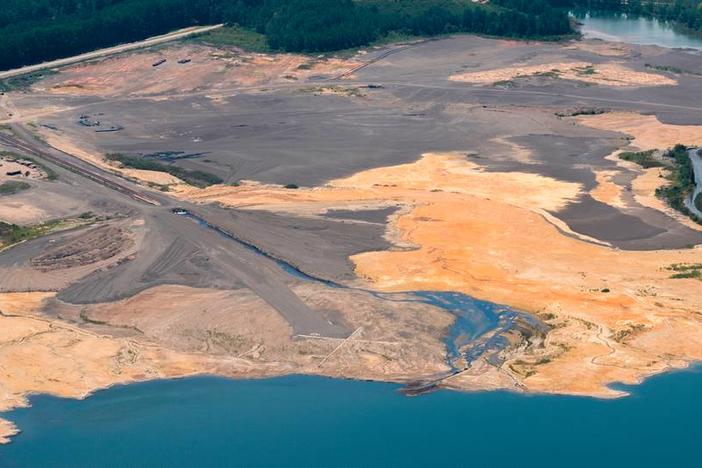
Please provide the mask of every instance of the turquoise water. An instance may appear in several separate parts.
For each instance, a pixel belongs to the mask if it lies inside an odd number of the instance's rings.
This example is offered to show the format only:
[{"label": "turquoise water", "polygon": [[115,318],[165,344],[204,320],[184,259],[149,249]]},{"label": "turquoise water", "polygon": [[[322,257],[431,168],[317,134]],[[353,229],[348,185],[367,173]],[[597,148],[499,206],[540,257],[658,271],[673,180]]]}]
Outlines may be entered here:
[{"label": "turquoise water", "polygon": [[633,44],[654,45],[671,48],[685,48],[702,49],[702,36],[687,32],[661,21],[639,17],[628,17],[624,14],[604,13],[587,14],[581,13],[575,13],[576,18],[583,24],[581,31],[586,38],[597,38],[609,41],[625,42]]},{"label": "turquoise water", "polygon": [[698,370],[658,376],[634,388],[632,397],[614,400],[551,396],[526,396],[504,392],[464,393],[441,391],[413,398],[398,394],[398,385],[297,376],[255,381],[240,381],[209,377],[153,382],[115,387],[81,401],[39,396],[32,399],[33,408],[16,410],[8,415],[25,431],[0,450],[0,467],[53,466],[384,466],[422,466],[444,464],[475,467],[492,466],[584,467],[595,466],[700,466],[700,442],[702,435],[702,374]]}]

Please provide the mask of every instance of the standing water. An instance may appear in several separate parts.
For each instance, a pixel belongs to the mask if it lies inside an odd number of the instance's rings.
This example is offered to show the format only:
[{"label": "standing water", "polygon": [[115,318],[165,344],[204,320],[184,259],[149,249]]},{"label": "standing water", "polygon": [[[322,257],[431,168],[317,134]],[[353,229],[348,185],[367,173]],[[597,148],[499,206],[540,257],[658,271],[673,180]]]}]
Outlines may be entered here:
[{"label": "standing water", "polygon": [[697,35],[692,32],[685,31],[670,23],[643,17],[636,17],[621,13],[577,12],[573,15],[583,25],[579,28],[585,38],[595,38],[608,41],[621,42],[642,45],[654,45],[669,48],[689,48],[702,50],[702,35]]},{"label": "standing water", "polygon": [[82,401],[43,396],[32,397],[33,407],[6,414],[25,431],[0,450],[0,467],[60,467],[87,466],[118,467],[303,466],[307,467],[374,466],[556,467],[699,466],[702,373],[693,371],[655,377],[635,388],[633,396],[612,400],[560,396],[522,395],[505,392],[464,393],[441,391],[411,399],[398,394],[399,385],[296,376],[262,380],[239,381],[208,377],[150,382],[110,388]]}]

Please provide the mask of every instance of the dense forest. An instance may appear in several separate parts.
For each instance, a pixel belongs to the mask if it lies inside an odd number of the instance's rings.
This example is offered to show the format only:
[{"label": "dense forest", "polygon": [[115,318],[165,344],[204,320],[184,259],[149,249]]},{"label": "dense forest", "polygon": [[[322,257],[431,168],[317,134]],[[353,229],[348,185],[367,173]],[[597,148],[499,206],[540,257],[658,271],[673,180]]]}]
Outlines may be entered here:
[{"label": "dense forest", "polygon": [[585,9],[598,10],[605,10],[625,13],[642,16],[657,18],[661,20],[674,22],[691,30],[702,31],[702,1],[698,0],[630,0],[626,1],[622,0],[572,0],[573,6]]},{"label": "dense forest", "polygon": [[477,5],[469,0],[4,0],[0,12],[0,69],[7,69],[72,55],[121,43],[138,40],[182,27],[223,22],[255,30],[264,35],[270,48],[276,50],[313,52],[337,50],[364,45],[394,33],[423,36],[457,32],[471,32],[489,35],[522,38],[552,38],[572,33],[564,0],[493,0],[487,5]]}]

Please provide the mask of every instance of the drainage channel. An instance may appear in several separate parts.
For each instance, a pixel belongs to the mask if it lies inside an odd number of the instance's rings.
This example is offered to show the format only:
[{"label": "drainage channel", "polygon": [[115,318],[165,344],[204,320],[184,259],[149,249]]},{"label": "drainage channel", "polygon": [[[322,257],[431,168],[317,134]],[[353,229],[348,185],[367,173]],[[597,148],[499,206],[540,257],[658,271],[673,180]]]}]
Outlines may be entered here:
[{"label": "drainage channel", "polygon": [[281,269],[296,279],[320,284],[332,288],[363,292],[385,301],[427,304],[447,311],[454,316],[455,320],[444,339],[447,350],[446,362],[451,367],[451,372],[439,380],[442,380],[465,370],[476,360],[483,357],[491,364],[497,366],[501,365],[499,354],[509,346],[509,341],[506,336],[520,321],[540,331],[545,331],[546,327],[531,315],[515,310],[510,307],[476,299],[463,293],[438,291],[412,291],[393,293],[385,293],[346,285],[306,273],[296,266],[267,252],[259,247],[208,221],[185,208],[173,208],[173,213],[190,219],[205,228],[210,229],[255,253],[275,262]]}]

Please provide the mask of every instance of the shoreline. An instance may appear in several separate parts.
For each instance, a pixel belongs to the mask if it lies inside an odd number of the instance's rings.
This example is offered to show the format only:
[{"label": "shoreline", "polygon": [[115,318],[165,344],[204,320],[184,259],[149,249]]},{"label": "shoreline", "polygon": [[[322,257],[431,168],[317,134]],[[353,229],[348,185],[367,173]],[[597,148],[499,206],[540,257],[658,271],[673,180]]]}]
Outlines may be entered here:
[{"label": "shoreline", "polygon": [[[313,374],[293,373],[269,376],[251,377],[238,377],[207,373],[196,373],[189,375],[139,380],[121,383],[117,383],[101,388],[97,388],[90,392],[79,397],[65,397],[49,393],[33,393],[27,396],[29,403],[25,406],[19,406],[0,412],[0,454],[4,445],[12,444],[15,437],[22,435],[22,430],[8,416],[17,410],[32,407],[32,398],[44,396],[59,399],[68,399],[80,401],[90,398],[99,393],[106,392],[115,388],[166,381],[178,382],[190,379],[214,379],[233,382],[239,381],[268,380],[282,379],[288,377],[296,377],[342,381],[349,381],[401,385],[408,382],[388,380],[364,378],[363,379]],[[616,383],[611,386],[627,387],[618,395],[588,395],[561,393],[552,393],[537,391],[519,391],[512,389],[478,389],[474,390],[457,388],[449,386],[440,386],[430,393],[445,391],[469,395],[485,393],[501,392],[517,395],[525,398],[534,397],[566,397],[605,402],[629,398],[636,395],[635,389],[653,379],[683,373],[702,372],[702,362],[690,363],[684,368],[674,368],[642,378],[635,384],[622,384]],[[402,394],[400,387],[394,390],[401,398],[421,398],[425,394],[413,395]]]},{"label": "shoreline", "polygon": [[[504,361],[497,365],[476,358],[475,366],[441,380],[441,349],[447,356],[446,335],[437,335],[446,318],[438,313],[409,320],[392,309],[385,317],[371,309],[365,316],[345,305],[358,296],[339,290],[325,298],[322,286],[290,287],[313,311],[334,303],[352,330],[368,329],[343,359],[338,352],[326,367],[321,365],[338,349],[339,338],[311,339],[301,346],[293,322],[261,300],[254,305],[264,312],[279,313],[269,322],[253,322],[245,288],[222,291],[244,299],[231,305],[226,321],[212,314],[191,326],[195,333],[217,332],[232,340],[249,332],[236,348],[218,348],[211,335],[191,335],[196,345],[182,339],[183,328],[170,328],[170,316],[216,308],[208,289],[192,287],[180,296],[168,295],[178,288],[153,286],[126,298],[87,305],[78,317],[70,303],[56,303],[56,316],[43,315],[45,304],[18,309],[17,327],[6,327],[6,363],[14,362],[19,372],[9,375],[6,395],[10,404],[30,403],[35,394],[82,400],[114,387],[164,380],[180,380],[209,376],[233,380],[259,380],[293,375],[406,384],[437,376],[438,388],[468,393],[504,391],[529,395],[565,395],[609,400],[629,396],[632,392],[617,387],[642,385],[649,378],[695,367],[702,358],[696,348],[702,340],[694,312],[699,296],[685,280],[672,281],[666,267],[679,260],[702,261],[702,249],[624,250],[577,231],[556,215],[588,192],[583,182],[507,166],[497,172],[482,160],[486,153],[473,159],[463,151],[425,152],[416,161],[355,170],[324,185],[287,189],[282,185],[246,184],[198,189],[177,186],[174,198],[197,204],[217,201],[238,211],[253,210],[303,217],[350,206],[349,202],[378,206],[382,203],[402,207],[387,221],[385,234],[393,246],[347,256],[355,275],[350,287],[371,295],[425,291],[463,294],[472,299],[506,305],[550,324],[541,349],[526,348],[514,334]],[[288,259],[258,241],[251,244],[273,262],[282,262],[302,272],[317,270],[294,266],[301,256]],[[199,295],[190,302],[147,315],[157,299],[172,298],[173,302]],[[624,190],[613,176],[622,171],[612,169],[596,182]],[[19,431],[10,421],[0,419],[0,437]],[[123,335],[98,326],[135,329],[143,335]],[[41,372],[22,376],[32,362],[40,362]],[[52,356],[52,351],[66,347],[64,356]],[[600,194],[607,205],[612,203],[608,193]],[[695,136],[702,126],[688,126]],[[0,320],[9,321],[9,315],[0,314]],[[68,355],[80,366],[66,362]],[[152,303],[141,299],[151,294]],[[81,346],[65,344],[77,340]]]},{"label": "shoreline", "polygon": [[0,418],[0,446],[5,445],[11,443],[14,437],[21,433],[18,427],[11,421],[7,419]]}]

